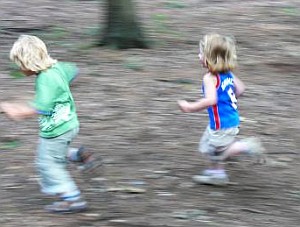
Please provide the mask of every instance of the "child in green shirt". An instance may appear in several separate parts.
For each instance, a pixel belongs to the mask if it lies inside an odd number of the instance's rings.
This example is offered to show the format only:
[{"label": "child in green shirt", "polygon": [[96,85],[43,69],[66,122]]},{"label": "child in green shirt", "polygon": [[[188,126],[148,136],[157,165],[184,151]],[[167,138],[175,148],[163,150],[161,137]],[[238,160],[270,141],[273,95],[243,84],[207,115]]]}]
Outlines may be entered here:
[{"label": "child in green shirt", "polygon": [[36,75],[35,84],[35,98],[29,105],[25,105],[12,103],[1,103],[1,109],[13,120],[20,120],[38,115],[39,117],[39,143],[37,151],[36,164],[41,178],[40,183],[41,187],[41,191],[47,194],[56,195],[60,196],[60,201],[47,206],[46,209],[52,212],[77,212],[87,209],[87,203],[81,197],[81,193],[74,181],[67,170],[66,166],[68,159],[72,161],[82,161],[90,167],[93,160],[91,153],[81,149],[70,149],[69,145],[79,131],[79,123],[77,116],[74,100],[69,86],[72,81],[78,74],[78,69],[74,64],[58,62],[49,56],[46,46],[42,40],[35,36],[21,35],[18,40],[14,43],[10,53],[10,59],[19,66],[22,72],[27,76]]}]

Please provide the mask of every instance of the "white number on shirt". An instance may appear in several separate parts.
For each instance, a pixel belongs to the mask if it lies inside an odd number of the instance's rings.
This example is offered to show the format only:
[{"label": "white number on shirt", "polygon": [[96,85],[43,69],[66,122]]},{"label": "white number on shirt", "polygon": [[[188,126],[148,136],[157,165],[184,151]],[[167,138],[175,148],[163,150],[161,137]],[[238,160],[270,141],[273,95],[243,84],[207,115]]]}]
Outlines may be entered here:
[{"label": "white number on shirt", "polygon": [[229,88],[228,93],[229,96],[231,100],[231,104],[234,109],[237,109],[237,100],[234,92],[232,88]]}]

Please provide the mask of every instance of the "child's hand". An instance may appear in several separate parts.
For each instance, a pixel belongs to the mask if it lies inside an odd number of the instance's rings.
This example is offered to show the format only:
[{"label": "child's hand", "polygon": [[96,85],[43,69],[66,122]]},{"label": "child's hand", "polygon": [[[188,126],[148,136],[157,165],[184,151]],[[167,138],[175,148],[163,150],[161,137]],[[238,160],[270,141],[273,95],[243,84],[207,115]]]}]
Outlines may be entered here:
[{"label": "child's hand", "polygon": [[28,106],[20,104],[14,103],[2,102],[0,105],[1,111],[5,113],[7,116],[13,120],[18,121],[30,116],[31,115],[35,114],[35,111],[31,108]]},{"label": "child's hand", "polygon": [[190,103],[186,102],[188,101],[182,100],[180,100],[176,103],[178,103],[179,107],[180,108],[182,112],[188,113],[191,112],[190,107]]},{"label": "child's hand", "polygon": [[2,112],[6,114],[7,116],[13,120],[18,120],[18,115],[16,109],[15,109],[13,104],[5,102],[3,102],[0,104],[1,112]]}]

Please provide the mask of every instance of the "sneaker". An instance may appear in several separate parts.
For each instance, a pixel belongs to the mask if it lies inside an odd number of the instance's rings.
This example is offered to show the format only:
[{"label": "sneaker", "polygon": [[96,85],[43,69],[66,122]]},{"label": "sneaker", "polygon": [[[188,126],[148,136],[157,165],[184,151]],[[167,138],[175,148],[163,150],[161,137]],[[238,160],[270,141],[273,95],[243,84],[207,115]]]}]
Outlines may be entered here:
[{"label": "sneaker", "polygon": [[45,209],[46,210],[50,212],[57,213],[75,213],[84,211],[87,209],[87,205],[86,201],[82,200],[78,200],[74,201],[62,201],[54,202],[53,204],[49,205],[46,206]]},{"label": "sneaker", "polygon": [[204,170],[202,174],[193,176],[193,178],[194,182],[202,184],[213,185],[226,185],[229,183],[229,179],[226,173],[224,172],[217,173],[216,170]]},{"label": "sneaker", "polygon": [[249,147],[249,154],[252,155],[258,159],[256,160],[260,163],[264,163],[266,162],[266,158],[264,152],[265,150],[261,143],[260,139],[253,137],[252,138],[248,138],[243,140]]},{"label": "sneaker", "polygon": [[80,147],[77,154],[78,154],[78,159],[82,164],[79,168],[80,170],[89,172],[92,171],[101,166],[103,162],[102,161],[101,157],[96,157],[92,152],[85,150],[84,146]]}]

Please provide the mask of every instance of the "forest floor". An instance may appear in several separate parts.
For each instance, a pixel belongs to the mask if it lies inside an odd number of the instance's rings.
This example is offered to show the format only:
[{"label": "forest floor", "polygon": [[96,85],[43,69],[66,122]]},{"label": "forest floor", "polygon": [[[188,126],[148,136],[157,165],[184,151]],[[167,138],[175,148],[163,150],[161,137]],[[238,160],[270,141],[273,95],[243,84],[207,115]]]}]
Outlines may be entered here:
[{"label": "forest floor", "polygon": [[[0,223],[0,227],[19,226],[54,226],[159,227],[166,226],[267,227],[298,227],[300,222],[300,162],[299,73],[300,51],[300,2],[296,0],[230,0],[226,1],[218,0],[137,0],[137,12],[146,37],[151,41],[152,47],[148,49],[114,50],[93,45],[104,26],[105,1],[64,0],[55,2],[47,0],[33,1],[2,0],[0,9],[1,81],[1,101],[24,100],[33,95],[34,81],[32,77],[18,79],[13,65],[8,58],[10,48],[19,35],[24,33],[38,35],[47,43],[51,56],[60,60],[76,62],[82,72],[72,88],[76,102],[81,126],[81,131],[73,146],[82,144],[103,157],[104,165],[93,175],[82,174],[74,165],[70,165],[70,170],[89,204],[89,208],[85,213],[64,215],[49,214],[42,208],[51,202],[53,198],[46,198],[40,193],[34,163],[38,129],[36,119],[20,122],[13,122],[1,115],[0,148],[0,182]],[[238,101],[242,119],[240,137],[259,136],[265,145],[268,162],[263,165],[255,163],[251,158],[241,157],[228,163],[227,167],[231,182],[227,187],[214,187],[194,184],[191,177],[205,168],[204,160],[197,151],[198,142],[207,124],[206,112],[187,114],[180,113],[176,100],[183,99],[194,100],[201,97],[201,77],[205,71],[200,66],[198,58],[198,43],[202,36],[210,31],[234,36],[237,41],[239,66],[235,72],[247,85],[246,94]]]}]

